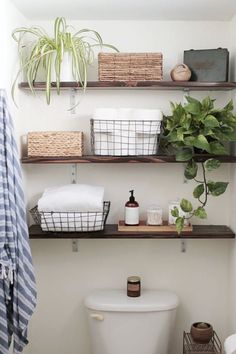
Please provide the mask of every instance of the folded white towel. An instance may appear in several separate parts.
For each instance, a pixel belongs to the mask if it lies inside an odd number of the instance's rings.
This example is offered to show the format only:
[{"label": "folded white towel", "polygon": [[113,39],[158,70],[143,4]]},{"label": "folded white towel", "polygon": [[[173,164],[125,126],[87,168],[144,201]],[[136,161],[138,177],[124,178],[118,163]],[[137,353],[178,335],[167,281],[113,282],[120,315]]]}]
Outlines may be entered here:
[{"label": "folded white towel", "polygon": [[133,114],[133,109],[131,108],[121,108],[117,109],[117,120],[130,120],[135,118],[132,118]]},{"label": "folded white towel", "polygon": [[163,117],[162,111],[158,109],[133,109],[132,111],[132,115],[131,119],[134,120],[141,120],[162,121]]},{"label": "folded white towel", "polygon": [[110,108],[96,108],[93,114],[93,118],[97,120],[149,120],[153,120],[162,121],[163,118],[162,111],[158,109],[144,109],[124,108],[120,108],[116,109]]},{"label": "folded white towel", "polygon": [[45,190],[42,197],[38,200],[38,210],[46,212],[74,212],[78,211],[81,212],[87,212],[94,211],[96,212],[103,211],[104,187],[82,184],[72,184],[59,187],[50,188]]},{"label": "folded white towel", "polygon": [[93,117],[94,119],[105,120],[116,120],[117,118],[117,110],[112,108],[96,108],[93,113]]}]

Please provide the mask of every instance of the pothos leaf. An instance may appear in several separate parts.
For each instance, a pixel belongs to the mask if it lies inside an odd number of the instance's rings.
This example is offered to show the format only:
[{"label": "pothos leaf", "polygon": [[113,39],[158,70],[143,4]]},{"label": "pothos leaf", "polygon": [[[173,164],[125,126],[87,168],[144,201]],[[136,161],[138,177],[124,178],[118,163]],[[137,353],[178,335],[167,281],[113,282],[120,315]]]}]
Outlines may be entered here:
[{"label": "pothos leaf", "polygon": [[194,145],[195,147],[206,151],[209,152],[210,152],[210,146],[205,136],[201,134],[200,134],[195,138]]},{"label": "pothos leaf", "polygon": [[207,171],[211,171],[216,169],[219,168],[220,164],[221,166],[221,162],[219,160],[212,158],[205,161],[205,169],[206,167]]},{"label": "pothos leaf", "polygon": [[205,189],[204,184],[200,184],[194,189],[193,194],[194,198],[198,198],[204,193]]},{"label": "pothos leaf", "polygon": [[187,213],[192,211],[193,209],[191,202],[187,201],[189,200],[183,199],[182,198],[180,205],[181,209],[185,212]]},{"label": "pothos leaf", "polygon": [[185,178],[190,180],[196,177],[198,169],[197,163],[192,159],[193,160],[190,160],[185,168],[184,174]]},{"label": "pothos leaf", "polygon": [[228,184],[228,182],[208,182],[208,188],[212,196],[218,196],[222,194],[226,191]]},{"label": "pothos leaf", "polygon": [[171,211],[171,215],[174,217],[179,217],[179,209],[176,207],[174,207]]},{"label": "pothos leaf", "polygon": [[193,155],[193,149],[191,148],[184,147],[179,149],[178,149],[176,153],[176,161],[187,161],[191,159]]},{"label": "pothos leaf", "polygon": [[176,226],[176,230],[179,235],[183,229],[184,225],[184,217],[177,217],[175,224]]},{"label": "pothos leaf", "polygon": [[204,208],[202,207],[198,207],[194,212],[194,216],[195,216],[201,219],[205,219],[207,218],[207,214]]}]

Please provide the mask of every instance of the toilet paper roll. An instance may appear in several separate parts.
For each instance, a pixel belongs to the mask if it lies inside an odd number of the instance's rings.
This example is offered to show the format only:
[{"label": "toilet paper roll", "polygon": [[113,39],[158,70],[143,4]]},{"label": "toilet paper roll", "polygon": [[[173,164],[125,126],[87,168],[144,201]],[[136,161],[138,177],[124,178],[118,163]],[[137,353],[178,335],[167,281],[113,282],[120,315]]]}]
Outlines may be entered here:
[{"label": "toilet paper roll", "polygon": [[230,336],[225,340],[224,344],[224,347],[226,354],[236,354],[236,334],[234,334]]}]

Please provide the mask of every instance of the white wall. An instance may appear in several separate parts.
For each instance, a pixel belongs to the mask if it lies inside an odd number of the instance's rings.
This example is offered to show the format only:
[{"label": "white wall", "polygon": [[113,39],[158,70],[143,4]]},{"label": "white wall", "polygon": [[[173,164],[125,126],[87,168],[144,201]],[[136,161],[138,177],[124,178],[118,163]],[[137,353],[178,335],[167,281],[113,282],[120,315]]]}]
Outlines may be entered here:
[{"label": "white wall", "polygon": [[[6,90],[11,108],[12,113],[14,117],[14,122],[18,143],[23,132],[22,128],[21,130],[22,125],[19,119],[19,111],[13,103],[11,96],[11,87],[18,70],[18,59],[17,46],[15,42],[12,37],[12,32],[14,28],[27,25],[28,21],[15,7],[9,0],[0,0],[0,43],[1,47],[0,66],[0,88]],[[18,90],[16,90],[16,100],[18,100]]]},{"label": "white wall", "polygon": [[[71,241],[59,240],[32,240],[31,243],[38,284],[38,306],[30,327],[30,343],[25,352],[29,354],[76,354],[90,354],[89,347],[88,330],[83,302],[84,297],[93,289],[102,288],[125,288],[127,275],[136,274],[141,275],[143,288],[170,289],[177,293],[181,302],[177,315],[175,331],[172,341],[172,354],[181,353],[183,330],[188,330],[193,321],[202,320],[211,322],[222,339],[226,336],[228,320],[227,306],[228,296],[228,267],[229,249],[234,242],[225,240],[188,240],[186,254],[180,253],[180,242],[175,240],[80,240],[78,253],[71,253]],[[73,23],[81,28],[91,27],[99,31],[106,42],[114,44],[122,51],[162,51],[164,55],[164,70],[166,79],[171,68],[177,63],[182,61],[183,49],[229,47],[229,24],[225,22],[114,22],[106,21],[83,22]],[[96,91],[88,90],[77,110],[77,114],[73,116],[66,110],[69,106],[69,93],[63,93],[59,98],[53,93],[52,104],[48,107],[45,103],[44,95],[40,92],[35,99],[29,93],[19,92],[21,129],[26,133],[33,130],[67,130],[82,129],[86,134],[86,150],[89,151],[89,119],[95,107],[140,107],[161,108],[166,114],[169,110],[169,101],[183,101],[183,93],[172,91]],[[164,207],[166,215],[168,201],[183,196],[188,197],[193,188],[191,184],[183,184],[183,165],[141,165],[118,165],[78,165],[78,182],[103,184],[106,189],[106,198],[113,202],[108,222],[113,223],[122,217],[124,204],[128,197],[128,189],[134,188],[144,216],[148,205],[154,202]],[[24,165],[23,169],[27,179],[27,192],[28,207],[34,206],[38,198],[46,187],[70,182],[70,166]],[[214,224],[229,224],[229,192],[219,198],[210,200],[208,210],[209,219],[205,223]],[[214,175],[217,180],[229,180],[229,165],[225,165]],[[229,93],[210,92],[211,96],[217,98],[217,105],[223,105],[230,97]],[[192,93],[197,97],[203,97],[209,93]],[[41,25],[49,27],[49,23],[42,22]]]}]

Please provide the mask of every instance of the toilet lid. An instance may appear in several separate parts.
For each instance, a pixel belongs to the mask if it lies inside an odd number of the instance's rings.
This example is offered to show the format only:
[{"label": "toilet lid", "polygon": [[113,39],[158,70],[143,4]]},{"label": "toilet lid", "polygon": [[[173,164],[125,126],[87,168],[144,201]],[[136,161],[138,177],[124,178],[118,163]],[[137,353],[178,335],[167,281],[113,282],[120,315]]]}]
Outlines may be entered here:
[{"label": "toilet lid", "polygon": [[133,298],[126,295],[126,290],[99,290],[93,292],[86,297],[85,302],[86,307],[93,310],[110,311],[140,312],[163,311],[174,309],[178,306],[179,301],[177,295],[169,291],[159,290],[143,290],[140,297]]}]

